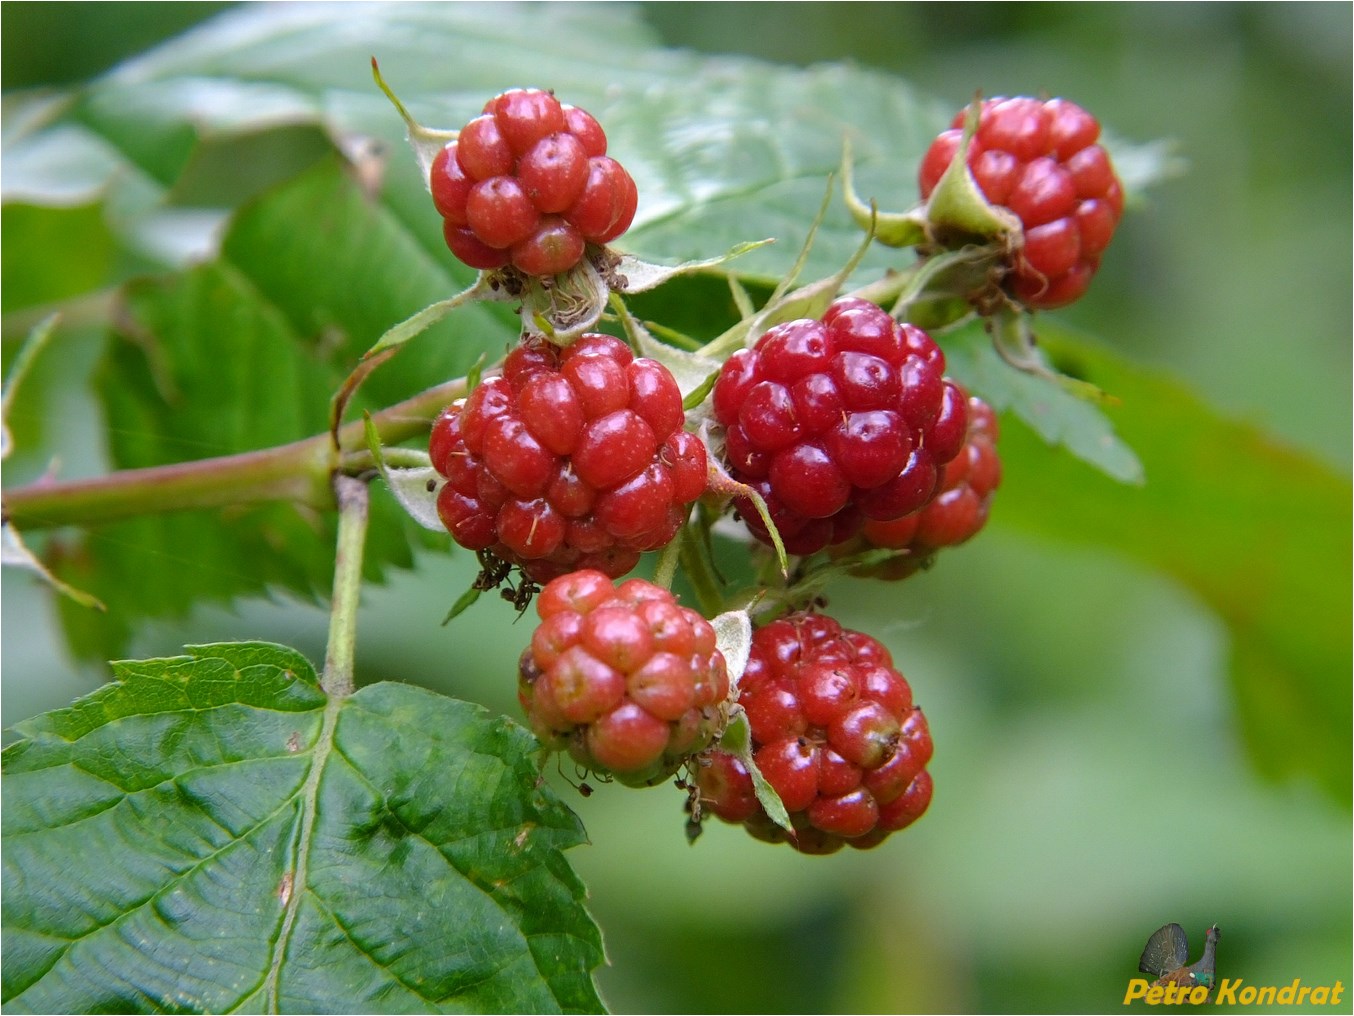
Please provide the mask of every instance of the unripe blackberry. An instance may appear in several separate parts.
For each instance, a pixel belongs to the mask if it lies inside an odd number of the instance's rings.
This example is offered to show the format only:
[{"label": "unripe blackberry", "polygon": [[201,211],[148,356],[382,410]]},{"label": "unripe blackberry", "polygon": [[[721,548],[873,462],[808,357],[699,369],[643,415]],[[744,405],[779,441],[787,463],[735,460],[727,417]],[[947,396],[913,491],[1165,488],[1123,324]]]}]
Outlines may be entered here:
[{"label": "unripe blackberry", "polygon": [[492,99],[434,159],[429,177],[434,206],[444,219],[444,238],[454,255],[474,269],[489,270],[511,265],[529,276],[548,276],[568,271],[582,260],[587,244],[610,243],[629,227],[637,208],[637,189],[627,171],[606,154],[607,138],[597,121],[582,109],[560,103],[552,93],[534,89],[513,89]]},{"label": "unripe blackberry", "polygon": [[535,603],[541,622],[520,659],[518,695],[532,729],[547,747],[566,751],[584,768],[634,786],[654,785],[674,773],[694,754],[705,749],[723,730],[729,689],[728,673],[711,624],[694,611],[680,606],[670,592],[640,579],[629,579],[616,588],[606,573],[585,569],[556,578],[543,587]]},{"label": "unripe blackberry", "polygon": [[931,780],[925,769],[933,750],[928,726],[920,709],[913,704],[910,686],[893,664],[887,648],[867,635],[845,629],[825,615],[801,613],[777,620],[755,631],[747,667],[739,683],[738,702],[747,713],[755,765],[781,798],[796,834],[792,837],[773,822],[755,799],[751,778],[737,758],[718,749],[708,752],[696,772],[702,808],[730,822],[742,823],[753,836],[773,842],[787,841],[803,853],[830,853],[845,845],[867,848],[919,818],[931,799]]},{"label": "unripe blackberry", "polygon": [[[979,189],[990,204],[1007,208],[1018,217],[1024,229],[1006,285],[1013,297],[1031,308],[1054,308],[1073,302],[1085,293],[1123,212],[1123,191],[1106,151],[1097,142],[1101,130],[1098,121],[1084,109],[1064,99],[1016,98],[992,98],[982,103],[978,127],[968,149],[967,164]],[[960,148],[966,112],[957,114],[950,128],[937,137],[922,160],[919,172],[920,195],[927,199]]]},{"label": "unripe blackberry", "polygon": [[466,399],[453,404],[434,421],[430,441],[431,464],[447,480],[437,495],[438,514],[456,542],[472,550],[488,550],[541,583],[572,571],[593,567],[615,578],[634,568],[642,552],[662,548],[678,533],[688,505],[705,490],[707,465],[703,443],[685,430],[681,392],[669,371],[654,359],[636,358],[626,344],[610,335],[586,334],[564,350],[541,340],[524,343],[506,357],[501,375],[484,380]]},{"label": "unripe blackberry", "polygon": [[[803,556],[852,537],[866,518],[892,520],[917,512],[936,495],[943,467],[962,447],[967,420],[961,391],[944,377],[944,354],[925,332],[909,324],[899,324],[879,307],[858,298],[837,300],[819,320],[800,319],[772,327],[749,349],[738,351],[724,365],[713,391],[714,414],[725,429],[725,457],[732,477],[761,493],[788,552]],[[743,500],[737,506],[750,531],[765,542],[770,541],[758,514]]]},{"label": "unripe blackberry", "polygon": [[920,512],[892,522],[866,520],[857,538],[833,550],[835,554],[843,555],[873,548],[884,548],[907,552],[900,556],[854,573],[882,579],[901,579],[928,565],[938,549],[963,544],[982,529],[987,520],[992,500],[1001,478],[1001,462],[997,451],[998,429],[996,413],[979,397],[969,397],[969,425],[965,447],[944,469],[941,492]]}]

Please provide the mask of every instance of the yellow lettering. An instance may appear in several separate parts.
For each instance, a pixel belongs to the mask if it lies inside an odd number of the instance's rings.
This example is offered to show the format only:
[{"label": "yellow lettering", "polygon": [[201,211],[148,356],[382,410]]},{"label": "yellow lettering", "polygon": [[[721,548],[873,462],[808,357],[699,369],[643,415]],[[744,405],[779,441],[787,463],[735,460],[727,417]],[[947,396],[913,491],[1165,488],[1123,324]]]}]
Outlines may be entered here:
[{"label": "yellow lettering", "polygon": [[1334,986],[1330,996],[1330,1005],[1338,1005],[1340,1002],[1340,997],[1343,991],[1343,985],[1341,981],[1337,981]]},{"label": "yellow lettering", "polygon": [[1145,999],[1146,1003],[1150,1005],[1156,1005],[1161,1004],[1165,990],[1162,986],[1154,985],[1147,991]]},{"label": "yellow lettering", "polygon": [[1318,986],[1312,990],[1310,998],[1312,1004],[1317,1005],[1324,1005],[1328,1004],[1331,991],[1330,986]]},{"label": "yellow lettering", "polygon": [[1187,1000],[1189,1004],[1196,1005],[1201,1005],[1207,1001],[1209,990],[1207,986],[1203,985],[1195,985],[1189,992]]},{"label": "yellow lettering", "polygon": [[1256,1000],[1257,1004],[1264,1004],[1273,1005],[1276,1001],[1277,987],[1273,985],[1269,985],[1259,988],[1256,994]]},{"label": "yellow lettering", "polygon": [[1236,1005],[1236,990],[1242,982],[1239,978],[1222,978],[1218,986],[1218,992],[1216,1000],[1216,1005]]},{"label": "yellow lettering", "polygon": [[1239,1000],[1242,1005],[1251,1005],[1255,1003],[1257,993],[1257,989],[1252,986],[1246,986],[1240,990],[1238,994]]},{"label": "yellow lettering", "polygon": [[1289,1005],[1293,1004],[1298,989],[1300,984],[1300,979],[1295,979],[1292,983],[1277,991],[1277,1000],[1279,1004],[1285,1005]]},{"label": "yellow lettering", "polygon": [[1295,1002],[1297,1004],[1301,1004],[1307,1000],[1308,996],[1312,993],[1313,989],[1308,986],[1303,986],[1298,990]]},{"label": "yellow lettering", "polygon": [[1146,993],[1150,982],[1143,978],[1133,978],[1128,982],[1128,986],[1124,997],[1123,1004],[1128,1005],[1131,1001],[1143,997]]}]

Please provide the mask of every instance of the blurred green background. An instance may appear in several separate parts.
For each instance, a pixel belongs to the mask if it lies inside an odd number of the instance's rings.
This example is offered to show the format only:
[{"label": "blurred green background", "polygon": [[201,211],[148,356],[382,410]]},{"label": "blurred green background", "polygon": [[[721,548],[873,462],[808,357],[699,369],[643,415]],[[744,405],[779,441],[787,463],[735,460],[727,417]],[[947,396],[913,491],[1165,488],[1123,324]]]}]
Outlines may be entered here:
[{"label": "blurred green background", "polygon": [[[1228,634],[1208,609],[1172,581],[1100,550],[1030,539],[1002,526],[1000,493],[984,536],[897,589],[848,584],[831,591],[835,616],[888,642],[933,723],[936,801],[925,820],[876,851],[806,859],[714,823],[694,849],[682,840],[680,794],[606,787],[586,800],[571,796],[593,843],[573,852],[612,961],[597,981],[616,1012],[1116,1011],[1148,934],[1168,920],[1183,924],[1198,951],[1208,924],[1222,926],[1218,973],[1259,984],[1351,982],[1351,815],[1307,783],[1260,781],[1241,747],[1228,702]],[[803,65],[845,59],[896,73],[958,108],[973,94],[1062,94],[1094,110],[1112,132],[1137,141],[1168,138],[1184,169],[1128,215],[1088,298],[1059,315],[1145,363],[1177,375],[1216,406],[1349,473],[1351,453],[1351,7],[1343,4],[667,4],[641,5],[644,18],[667,45]],[[516,714],[509,674],[526,631],[505,611],[480,610],[481,641],[453,649],[439,621],[472,572],[463,558],[424,557],[418,569],[368,593],[361,618],[361,678],[411,680]],[[79,81],[228,4],[6,4],[1,8],[4,89]],[[104,677],[70,660],[34,587],[6,573],[3,606],[4,725],[68,702]],[[266,637],[322,657],[326,616],[315,607],[273,601],[197,611],[185,624],[149,625],[137,635],[133,656],[172,655],[186,642]]]}]

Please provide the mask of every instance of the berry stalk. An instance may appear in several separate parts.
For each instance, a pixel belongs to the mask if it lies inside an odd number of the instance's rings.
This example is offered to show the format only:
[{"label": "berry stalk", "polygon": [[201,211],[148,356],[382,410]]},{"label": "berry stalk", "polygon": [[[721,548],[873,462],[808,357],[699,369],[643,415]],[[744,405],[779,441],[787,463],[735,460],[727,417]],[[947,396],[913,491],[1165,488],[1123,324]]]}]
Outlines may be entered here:
[{"label": "berry stalk", "polygon": [[[169,465],[119,471],[102,477],[65,482],[43,479],[4,494],[4,519],[21,531],[60,527],[97,525],[145,515],[287,499],[321,510],[335,507],[330,478],[335,471],[352,474],[362,472],[376,465],[365,445],[364,423],[357,420],[338,429],[337,448],[329,432],[271,448]],[[371,415],[383,444],[394,444],[426,432],[431,420],[448,402],[464,394],[465,379],[457,379],[432,388]]]},{"label": "berry stalk", "polygon": [[326,655],[321,680],[321,687],[333,698],[343,698],[353,694],[356,633],[356,618],[362,583],[362,565],[366,532],[368,524],[370,495],[367,479],[339,474],[334,477],[333,488],[339,511],[335,569]]}]

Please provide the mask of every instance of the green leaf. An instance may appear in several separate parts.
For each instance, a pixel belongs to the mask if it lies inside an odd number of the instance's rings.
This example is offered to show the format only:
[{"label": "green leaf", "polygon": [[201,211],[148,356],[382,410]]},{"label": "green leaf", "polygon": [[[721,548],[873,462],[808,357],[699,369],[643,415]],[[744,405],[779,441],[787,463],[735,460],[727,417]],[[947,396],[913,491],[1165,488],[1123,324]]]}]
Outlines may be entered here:
[{"label": "green leaf", "polygon": [[521,728],[482,709],[409,686],[377,683],[342,701],[325,696],[309,663],[293,650],[263,642],[191,647],[186,657],[116,664],[116,681],[69,707],[28,721],[4,755],[4,1000],[7,1012],[190,1011],[572,1012],[601,1010],[589,973],[602,959],[600,935],[582,905],[584,890],[560,853],[584,839],[577,818],[538,781],[534,740]]},{"label": "green leaf", "polygon": [[1175,577],[1218,613],[1232,634],[1231,673],[1241,727],[1257,766],[1274,777],[1301,774],[1315,779],[1346,805],[1350,798],[1351,702],[1351,589],[1350,482],[1312,459],[1273,441],[1251,426],[1221,417],[1181,384],[1135,367],[1091,342],[1048,326],[1041,329],[1041,345],[1057,368],[1114,394],[1119,404],[1106,412],[1126,443],[1141,451],[1144,483],[1128,487],[1052,449],[1026,427],[1004,426],[1000,446],[1005,478],[992,506],[993,520],[1055,537],[1115,548]]},{"label": "green leaf", "polygon": [[[5,312],[50,304],[91,291],[104,284],[112,272],[116,244],[102,217],[102,209],[94,204],[52,209],[7,202],[0,211],[0,250],[4,287],[0,302]],[[45,253],[53,250],[82,252],[79,258],[49,257]]]},{"label": "green leaf", "polygon": [[[839,64],[796,70],[752,60],[709,61],[691,53],[660,49],[637,10],[607,6],[404,5],[375,8],[314,4],[290,9],[245,5],[113,71],[78,101],[68,117],[22,139],[17,154],[42,147],[47,177],[122,187],[118,163],[162,188],[174,185],[204,140],[238,137],[282,124],[318,123],[346,150],[357,137],[377,137],[389,147],[390,179],[384,198],[409,222],[430,213],[425,184],[404,142],[405,124],[371,79],[371,57],[379,58],[383,75],[413,116],[428,127],[457,129],[480,111],[485,98],[515,84],[547,86],[598,116],[606,128],[613,153],[635,176],[641,198],[635,225],[619,245],[651,261],[697,261],[755,238],[776,237],[778,245],[750,253],[738,270],[776,277],[790,265],[821,197],[823,184],[840,163],[843,139],[852,138],[857,191],[886,208],[912,205],[916,197],[914,167],[935,133],[946,125],[954,110],[921,97],[895,77]],[[848,259],[862,234],[840,204],[824,228],[805,277],[828,275]],[[82,148],[95,147],[102,159],[95,163],[72,143],[65,158],[52,133],[76,130]],[[898,254],[880,250],[867,265],[895,265]],[[1152,159],[1132,160],[1149,168],[1139,182],[1151,181]],[[436,223],[422,231],[435,244]],[[444,54],[460,54],[450,66]]]},{"label": "green leaf", "polygon": [[[1052,378],[1016,369],[1001,358],[980,326],[973,325],[939,338],[945,353],[949,374],[998,410],[1013,413],[1051,446],[1059,447],[1120,482],[1138,484],[1143,483],[1143,467],[1131,445],[1115,433],[1112,411],[1069,391]],[[1119,393],[1110,388],[1110,398],[1119,398]]]}]

